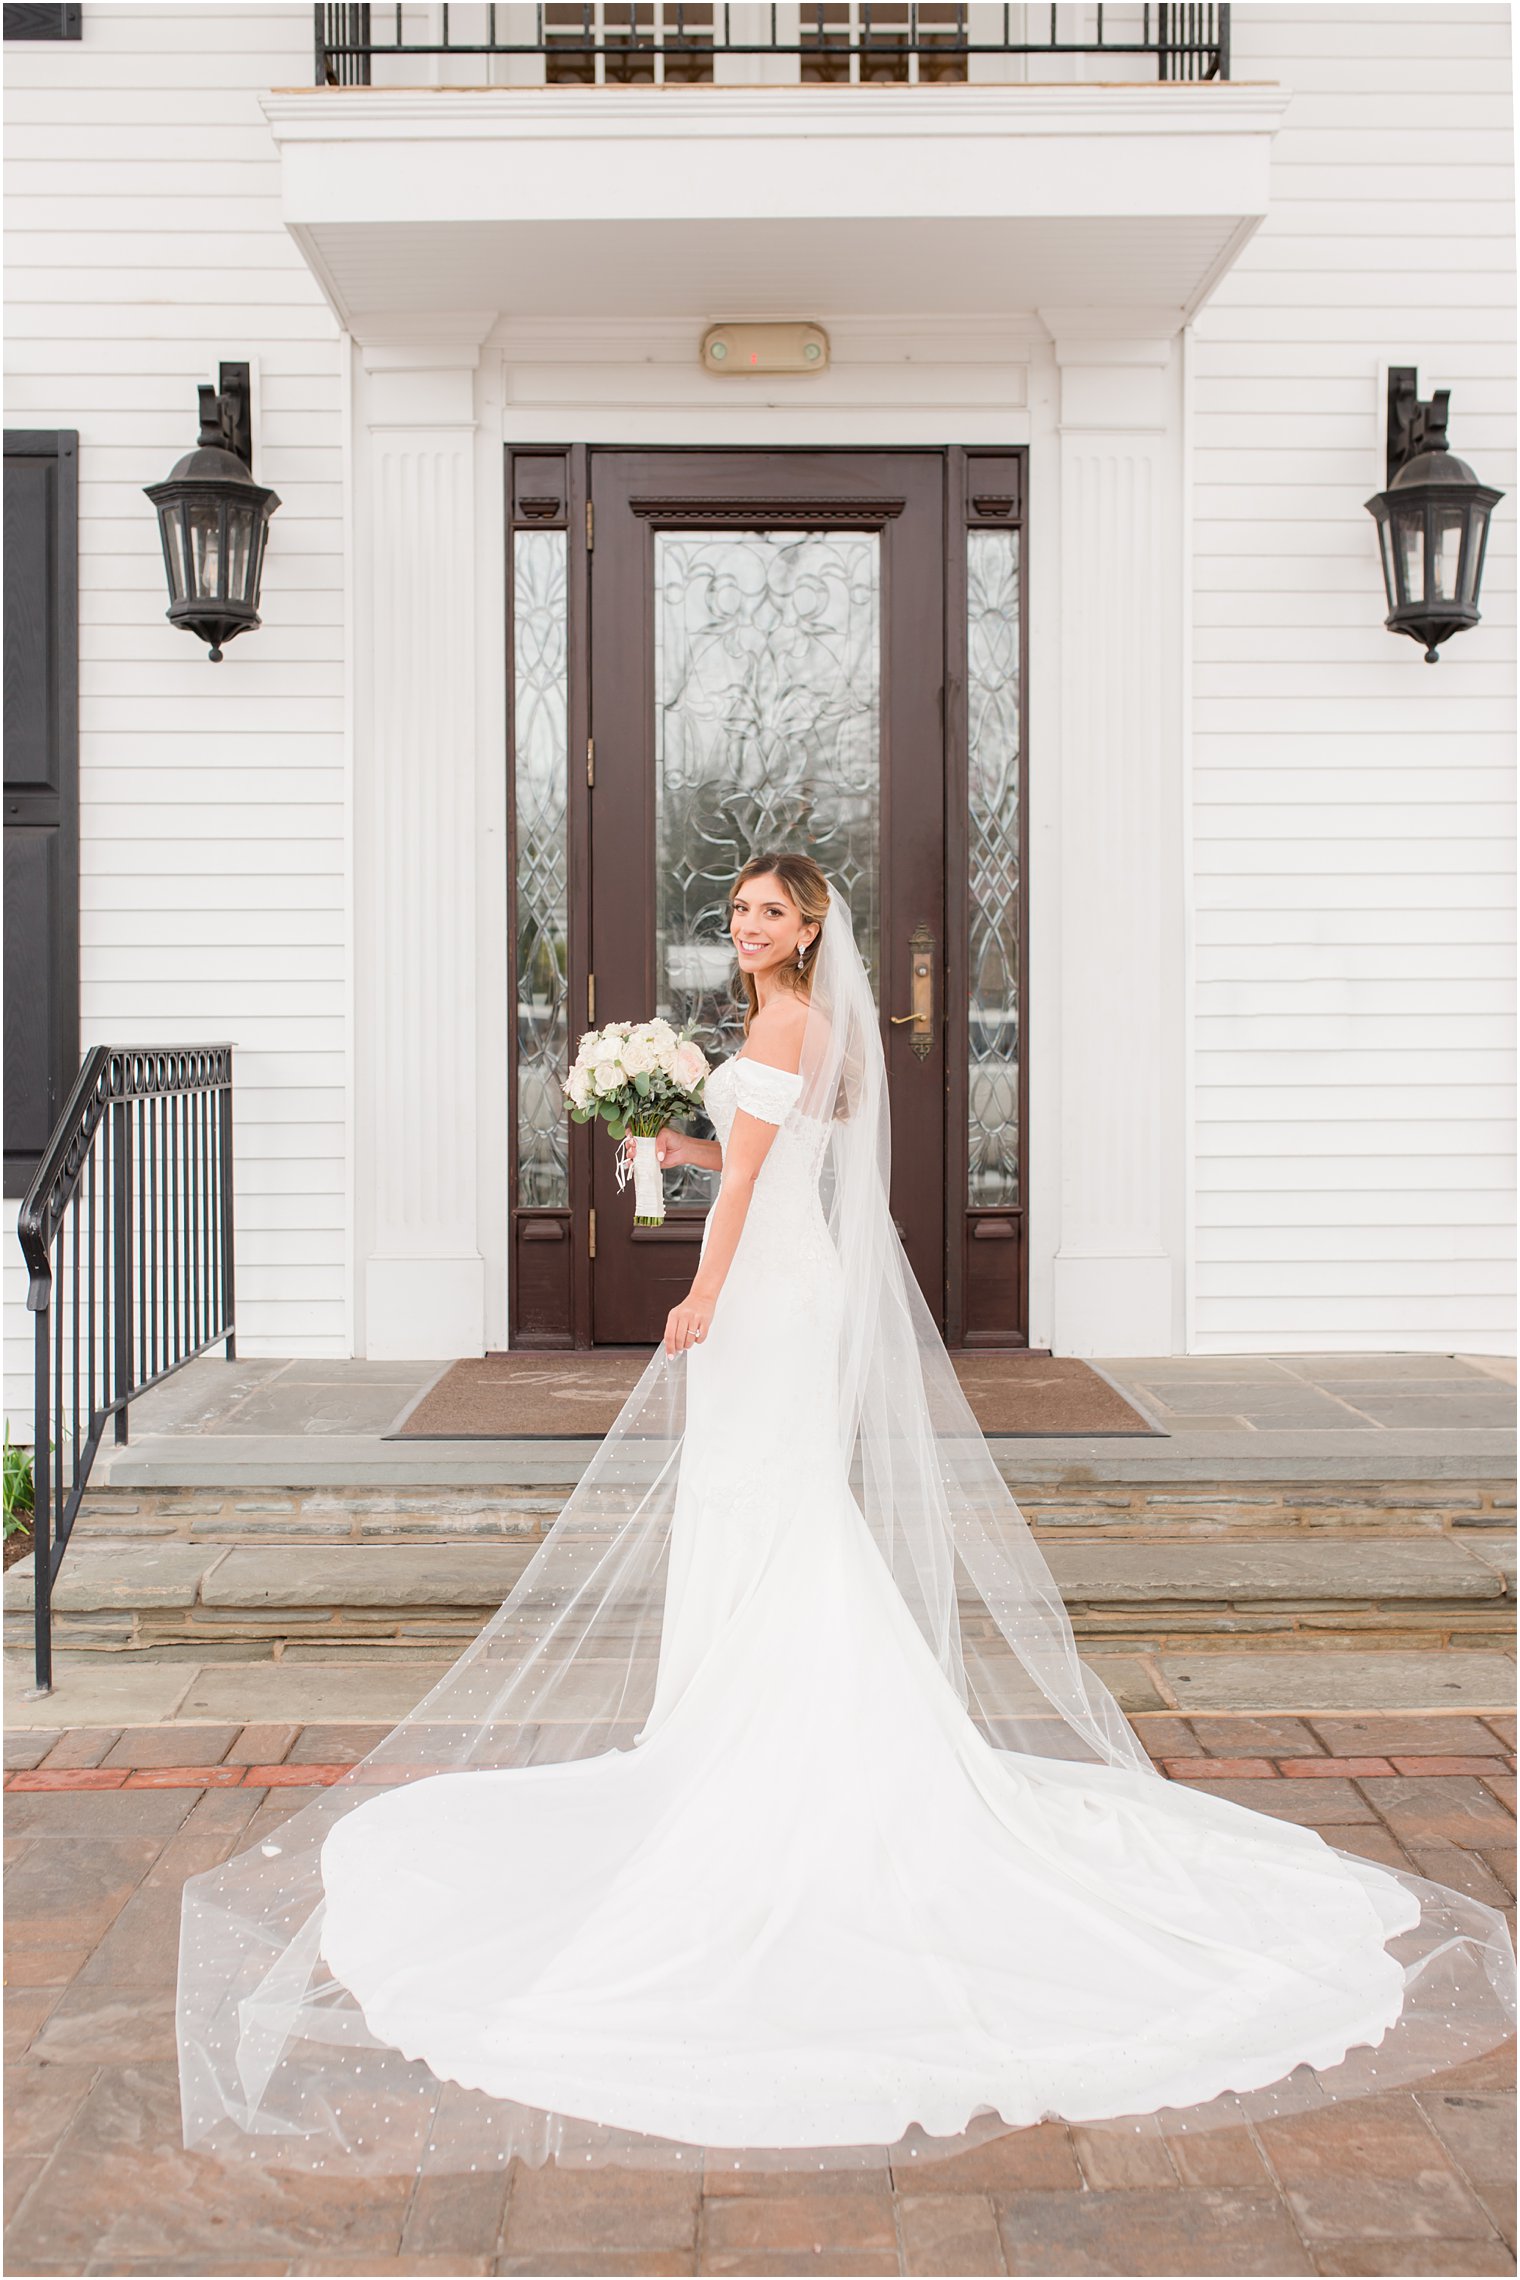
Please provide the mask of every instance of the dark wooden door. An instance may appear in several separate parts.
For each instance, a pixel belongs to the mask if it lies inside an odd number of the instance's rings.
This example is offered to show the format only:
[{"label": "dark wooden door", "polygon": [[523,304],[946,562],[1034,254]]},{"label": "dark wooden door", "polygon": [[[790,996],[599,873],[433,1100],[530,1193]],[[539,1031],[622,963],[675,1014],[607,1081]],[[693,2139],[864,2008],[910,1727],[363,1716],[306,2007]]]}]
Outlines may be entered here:
[{"label": "dark wooden door", "polygon": [[[945,455],[931,452],[696,452],[601,450],[590,453],[590,973],[587,1018],[696,1020],[704,1048],[731,1051],[741,1042],[724,901],[735,870],[753,850],[775,845],[810,851],[849,897],[883,1017],[893,1116],[893,1214],[935,1317],[945,1306]],[[647,1344],[690,1283],[712,1180],[702,1173],[669,1178],[666,1225],[634,1230],[631,1189],[617,1192],[612,1143],[593,1134],[591,1324],[595,1344]],[[915,1016],[914,970],[928,1017]]]}]

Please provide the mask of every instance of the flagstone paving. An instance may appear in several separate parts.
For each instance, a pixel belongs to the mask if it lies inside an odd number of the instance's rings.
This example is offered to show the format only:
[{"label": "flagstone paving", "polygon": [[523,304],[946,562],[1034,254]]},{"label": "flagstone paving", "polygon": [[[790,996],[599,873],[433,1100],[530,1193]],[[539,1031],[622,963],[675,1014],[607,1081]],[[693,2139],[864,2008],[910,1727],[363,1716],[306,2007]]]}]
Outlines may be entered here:
[{"label": "flagstone paving", "polygon": [[[1509,1357],[1426,1353],[1093,1357],[1090,1364],[1153,1424],[1147,1433],[1100,1436],[990,1436],[1024,1481],[1184,1479],[1512,1482],[1516,1367]],[[102,1447],[93,1473],[96,1487],[182,1486],[226,1493],[313,1487],[395,1486],[404,1494],[421,1484],[566,1483],[580,1476],[595,1439],[420,1442],[397,1432],[401,1419],[449,1365],[429,1362],[205,1357],[194,1360],[133,1403],[130,1443]],[[249,1509],[250,1534],[259,1534],[257,1510]]]},{"label": "flagstone paving", "polygon": [[[1046,2124],[908,2175],[709,2170],[705,2176],[514,2169],[501,2177],[340,2181],[224,2164],[180,2149],[172,2019],[180,1886],[336,1780],[386,1729],[347,1721],[168,1721],[154,1708],[146,1723],[23,1729],[7,1737],[7,2010],[6,2269],[9,2274],[736,2274],[1488,2275],[1514,2272],[1514,2046],[1411,2089],[1242,2129],[1173,2137],[1152,2124],[1125,2135]],[[1460,1710],[1441,1716],[1370,1710],[1345,1714],[1139,1715],[1135,1724],[1165,1773],[1322,1829],[1331,1843],[1456,1884],[1509,1908],[1514,1895],[1514,1719]]]}]

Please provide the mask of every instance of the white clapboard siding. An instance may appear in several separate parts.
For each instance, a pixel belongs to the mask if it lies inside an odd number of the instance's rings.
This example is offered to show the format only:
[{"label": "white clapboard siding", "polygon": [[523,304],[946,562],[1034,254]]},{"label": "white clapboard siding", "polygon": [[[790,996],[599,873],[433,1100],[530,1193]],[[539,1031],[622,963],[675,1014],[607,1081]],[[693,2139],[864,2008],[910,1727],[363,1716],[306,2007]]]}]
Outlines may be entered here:
[{"label": "white clapboard siding", "polygon": [[[347,1204],[348,1065],[342,360],[338,327],[281,222],[279,158],[257,100],[270,86],[311,83],[312,11],[303,5],[144,6],[86,5],[83,41],[6,46],[7,425],[80,431],[81,992],[83,1042],[234,1040],[238,1347],[243,1354],[332,1355],[350,1351]],[[141,491],[195,443],[198,387],[225,357],[256,364],[255,473],[279,493],[264,581],[264,628],[231,644],[220,666],[170,625],[153,511]],[[12,1431],[30,1439],[31,1334],[12,1205],[4,1253],[6,1408]]]},{"label": "white clapboard siding", "polygon": [[[1513,1351],[1513,1014],[1514,352],[1509,10],[1492,4],[1261,6],[1234,8],[1233,72],[1290,88],[1267,221],[1196,322],[1193,347],[1192,721],[1194,1237],[1190,1344],[1197,1350],[1423,1349]],[[1362,503],[1380,487],[1380,363],[1417,363],[1423,392],[1451,387],[1453,447],[1507,493],[1489,541],[1481,627],[1450,644],[1437,667],[1384,630],[1374,526]]]}]

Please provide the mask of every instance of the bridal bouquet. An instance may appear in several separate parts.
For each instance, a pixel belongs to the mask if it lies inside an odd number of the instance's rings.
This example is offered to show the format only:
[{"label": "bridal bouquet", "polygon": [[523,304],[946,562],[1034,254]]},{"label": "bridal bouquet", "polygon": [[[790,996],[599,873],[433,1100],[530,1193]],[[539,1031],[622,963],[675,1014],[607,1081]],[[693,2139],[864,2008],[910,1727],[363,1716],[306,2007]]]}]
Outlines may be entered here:
[{"label": "bridal bouquet", "polygon": [[655,1137],[666,1122],[698,1111],[709,1064],[699,1047],[661,1018],[640,1023],[614,1022],[583,1034],[566,1087],[573,1117],[580,1124],[600,1116],[619,1145],[617,1172],[620,1191],[629,1176],[628,1156],[622,1145],[626,1135],[634,1138],[635,1225],[660,1225],[664,1218],[663,1182],[655,1150]]}]

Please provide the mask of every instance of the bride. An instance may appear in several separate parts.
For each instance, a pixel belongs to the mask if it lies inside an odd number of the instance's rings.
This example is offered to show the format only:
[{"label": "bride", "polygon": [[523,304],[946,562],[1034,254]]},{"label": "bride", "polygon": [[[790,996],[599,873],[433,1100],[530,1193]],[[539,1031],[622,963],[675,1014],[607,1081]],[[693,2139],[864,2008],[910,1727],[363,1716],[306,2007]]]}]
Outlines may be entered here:
[{"label": "bride", "polygon": [[1500,2041],[1513,2019],[1513,1954],[1502,1919],[1478,1902],[1331,1847],[1317,1834],[1156,1776],[1113,1698],[1078,1658],[1059,1594],[967,1406],[889,1216],[886,1077],[877,1015],[844,900],[806,855],[757,855],[733,885],[729,925],[748,1008],[742,1050],[715,1068],[704,1092],[717,1143],[663,1133],[663,1160],[722,1171],[694,1282],[619,1418],[500,1613],[408,1719],[342,1781],[252,1850],[186,1885],[178,2020],[186,2143],[344,2168],[480,2167],[512,2157],[693,2163],[746,2148],[769,2163],[923,2159],[1053,2116],[1091,2125],[1164,2112],[1185,2128],[1387,2088]]}]

